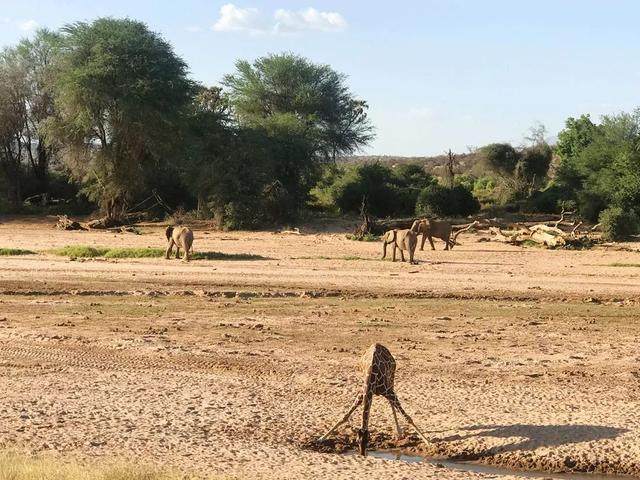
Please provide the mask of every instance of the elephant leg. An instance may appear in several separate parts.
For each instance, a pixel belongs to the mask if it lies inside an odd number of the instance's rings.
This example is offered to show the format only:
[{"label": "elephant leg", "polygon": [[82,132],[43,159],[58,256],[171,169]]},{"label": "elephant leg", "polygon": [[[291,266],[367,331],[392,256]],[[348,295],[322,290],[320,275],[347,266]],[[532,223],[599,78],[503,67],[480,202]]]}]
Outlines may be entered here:
[{"label": "elephant leg", "polygon": [[396,262],[397,254],[397,246],[395,242],[394,241],[393,248],[393,262]]},{"label": "elephant leg", "polygon": [[387,251],[387,244],[386,240],[383,240],[383,254],[382,258],[383,260],[386,259]]},{"label": "elephant leg", "polygon": [[169,259],[171,254],[171,253],[174,243],[172,239],[169,241],[169,245],[166,251],[165,258],[165,259]]},{"label": "elephant leg", "polygon": [[401,261],[403,262],[407,261],[405,260],[404,251],[402,248],[401,249],[400,247]]},{"label": "elephant leg", "polygon": [[427,237],[426,233],[423,233],[422,237],[421,242],[420,250],[423,251],[424,249],[424,247]]},{"label": "elephant leg", "polygon": [[428,238],[428,239],[430,243],[432,250],[435,250],[435,246],[433,240],[433,239],[430,235]]}]

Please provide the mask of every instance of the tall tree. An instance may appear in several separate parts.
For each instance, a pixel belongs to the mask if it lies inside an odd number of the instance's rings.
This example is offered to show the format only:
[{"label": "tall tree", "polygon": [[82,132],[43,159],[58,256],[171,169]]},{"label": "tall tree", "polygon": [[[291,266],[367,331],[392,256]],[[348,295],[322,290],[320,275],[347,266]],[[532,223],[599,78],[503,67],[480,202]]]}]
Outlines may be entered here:
[{"label": "tall tree", "polygon": [[38,193],[48,194],[49,182],[49,167],[55,153],[56,147],[55,142],[48,142],[45,135],[46,123],[52,119],[55,114],[55,110],[53,98],[53,75],[55,67],[55,63],[60,47],[60,35],[45,29],[37,31],[33,39],[24,39],[17,46],[15,51],[19,61],[23,67],[27,87],[26,104],[26,119],[24,131],[26,156],[30,167],[38,183]]},{"label": "tall tree", "polygon": [[14,208],[18,207],[22,200],[22,185],[24,142],[24,129],[26,121],[26,102],[27,88],[24,71],[16,60],[15,52],[10,50],[4,50],[0,56],[0,168],[6,183],[6,194],[9,204]]},{"label": "tall tree", "polygon": [[271,55],[257,59],[253,64],[243,60],[236,62],[236,73],[225,76],[223,83],[229,88],[231,102],[240,120],[249,124],[262,123],[266,119],[280,115],[292,115],[303,125],[309,138],[313,138],[316,154],[325,159],[335,159],[337,155],[354,153],[357,149],[368,144],[374,137],[373,129],[367,114],[368,107],[366,102],[354,96],[346,84],[346,76],[337,72],[327,65],[315,64],[303,57],[289,53]]},{"label": "tall tree", "polygon": [[75,178],[83,182],[85,191],[92,200],[97,201],[109,218],[117,217],[125,211],[128,201],[144,187],[146,173],[171,157],[184,110],[190,101],[193,86],[187,77],[187,67],[168,43],[142,23],[127,19],[102,18],[90,23],[76,23],[62,28],[63,40],[61,60],[56,80],[56,106],[59,111],[48,132],[62,145],[61,153]]}]

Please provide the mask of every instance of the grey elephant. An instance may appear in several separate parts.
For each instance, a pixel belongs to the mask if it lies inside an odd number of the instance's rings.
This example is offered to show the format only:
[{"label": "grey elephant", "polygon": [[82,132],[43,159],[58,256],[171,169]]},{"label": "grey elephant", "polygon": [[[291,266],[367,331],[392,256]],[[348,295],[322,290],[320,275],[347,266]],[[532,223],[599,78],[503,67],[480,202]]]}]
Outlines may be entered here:
[{"label": "grey elephant", "polygon": [[183,261],[189,261],[194,237],[191,229],[187,227],[177,226],[168,226],[165,232],[167,240],[169,243],[166,253],[165,258],[169,260],[174,244],[176,247],[176,258],[179,258],[181,247],[184,251]]}]

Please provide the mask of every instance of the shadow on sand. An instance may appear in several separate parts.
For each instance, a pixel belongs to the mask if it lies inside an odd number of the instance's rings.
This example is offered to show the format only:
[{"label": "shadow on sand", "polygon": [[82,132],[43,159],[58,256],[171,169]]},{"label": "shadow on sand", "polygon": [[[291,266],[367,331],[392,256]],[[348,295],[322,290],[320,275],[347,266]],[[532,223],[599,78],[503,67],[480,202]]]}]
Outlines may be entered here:
[{"label": "shadow on sand", "polygon": [[507,452],[534,450],[541,447],[549,447],[615,438],[629,431],[628,429],[596,425],[539,425],[516,424],[512,425],[478,425],[462,428],[466,431],[475,432],[465,436],[457,435],[440,439],[442,441],[453,441],[474,438],[486,438],[490,437],[499,438],[521,438],[517,442],[497,447],[489,447],[483,452],[474,452],[474,459],[480,459],[486,456],[495,455],[496,451]]}]

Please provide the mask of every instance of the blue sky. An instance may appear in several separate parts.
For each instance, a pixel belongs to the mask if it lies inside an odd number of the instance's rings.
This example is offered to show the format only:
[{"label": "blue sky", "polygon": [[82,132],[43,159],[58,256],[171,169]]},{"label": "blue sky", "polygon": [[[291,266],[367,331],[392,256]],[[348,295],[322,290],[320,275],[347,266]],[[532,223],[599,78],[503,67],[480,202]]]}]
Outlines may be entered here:
[{"label": "blue sky", "polygon": [[531,125],[542,122],[553,137],[568,117],[590,112],[594,117],[640,106],[638,98],[640,83],[640,3],[636,0],[509,0],[411,0],[391,2],[378,0],[243,1],[185,0],[176,1],[128,0],[0,0],[0,47],[13,44],[39,26],[55,28],[76,20],[89,20],[100,16],[129,17],[141,20],[168,39],[190,66],[193,78],[210,85],[218,83],[224,74],[233,71],[235,59],[252,59],[271,52],[292,51],[329,65],[348,75],[352,90],[370,103],[370,115],[377,128],[377,138],[366,152],[372,154],[425,155],[441,153],[449,147],[459,152],[494,141],[521,142]]}]

